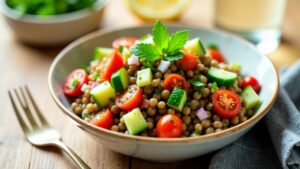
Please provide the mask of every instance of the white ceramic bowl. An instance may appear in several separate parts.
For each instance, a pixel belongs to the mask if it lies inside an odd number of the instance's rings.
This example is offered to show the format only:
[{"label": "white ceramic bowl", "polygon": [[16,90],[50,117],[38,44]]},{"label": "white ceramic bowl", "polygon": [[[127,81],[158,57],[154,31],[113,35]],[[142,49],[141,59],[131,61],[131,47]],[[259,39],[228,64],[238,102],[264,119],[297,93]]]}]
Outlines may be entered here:
[{"label": "white ceramic bowl", "polygon": [[62,45],[67,43],[81,36],[97,29],[99,25],[103,12],[108,0],[97,0],[92,8],[87,8],[77,11],[58,15],[41,17],[27,14],[23,15],[18,14],[16,11],[7,6],[5,0],[1,0],[0,3],[1,11],[6,21],[9,26],[13,31],[18,39],[32,45],[41,46],[53,46]]},{"label": "white ceramic bowl", "polygon": [[52,64],[49,74],[49,85],[51,94],[56,103],[62,110],[75,124],[98,142],[113,150],[127,155],[147,160],[164,162],[180,160],[205,154],[221,148],[231,143],[240,137],[252,128],[268,111],[274,102],[278,92],[278,76],[276,71],[270,60],[266,56],[262,54],[253,46],[247,42],[239,38],[220,32],[202,29],[178,26],[169,26],[169,30],[172,32],[179,30],[186,29],[190,31],[190,38],[195,37],[200,37],[205,46],[210,43],[215,43],[218,45],[228,61],[235,61],[242,64],[242,72],[246,75],[252,75],[256,77],[262,85],[262,89],[260,93],[260,97],[263,103],[254,116],[248,120],[238,125],[220,132],[202,136],[185,138],[176,138],[172,139],[164,138],[154,138],[135,136],[131,136],[115,132],[97,127],[86,122],[72,112],[70,108],[70,104],[63,92],[63,84],[66,77],[71,71],[84,65],[89,63],[92,59],[92,53],[95,47],[100,46],[105,46],[110,47],[113,40],[119,37],[128,36],[140,37],[150,32],[151,26],[140,26],[131,28],[96,32],[83,37],[66,47],[56,58]]}]

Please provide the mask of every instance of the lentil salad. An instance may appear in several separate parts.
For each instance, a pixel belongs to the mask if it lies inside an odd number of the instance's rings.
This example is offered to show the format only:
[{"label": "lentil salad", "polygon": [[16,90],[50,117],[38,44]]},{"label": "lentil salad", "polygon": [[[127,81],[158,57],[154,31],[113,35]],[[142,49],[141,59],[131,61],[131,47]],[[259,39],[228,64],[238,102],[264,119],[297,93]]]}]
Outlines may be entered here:
[{"label": "lentil salad", "polygon": [[72,110],[86,121],[100,127],[127,134],[154,137],[185,137],[203,135],[221,131],[244,122],[251,118],[261,103],[258,94],[261,87],[255,77],[242,77],[241,72],[241,66],[237,63],[228,64],[221,52],[216,45],[210,45],[205,49],[199,38],[188,40],[188,31],[183,30],[170,35],[166,27],[159,20],[152,29],[152,35],[147,35],[139,39],[131,37],[123,37],[115,40],[110,48],[99,47],[95,49],[94,58],[86,69],[76,69],[67,77],[64,86],[64,93],[70,98]]}]

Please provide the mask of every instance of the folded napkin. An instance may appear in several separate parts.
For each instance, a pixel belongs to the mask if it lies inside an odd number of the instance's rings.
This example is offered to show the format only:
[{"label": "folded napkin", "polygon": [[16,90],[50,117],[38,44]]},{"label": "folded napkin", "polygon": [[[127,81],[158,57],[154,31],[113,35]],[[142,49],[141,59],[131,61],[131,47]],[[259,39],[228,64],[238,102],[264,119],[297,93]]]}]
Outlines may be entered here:
[{"label": "folded napkin", "polygon": [[212,158],[209,168],[214,169],[272,169],[282,168],[287,169],[300,169],[300,114],[299,110],[300,106],[300,60],[290,68],[284,71],[280,77],[281,85],[278,97],[276,101],[264,119],[249,132],[232,144],[217,152]]}]

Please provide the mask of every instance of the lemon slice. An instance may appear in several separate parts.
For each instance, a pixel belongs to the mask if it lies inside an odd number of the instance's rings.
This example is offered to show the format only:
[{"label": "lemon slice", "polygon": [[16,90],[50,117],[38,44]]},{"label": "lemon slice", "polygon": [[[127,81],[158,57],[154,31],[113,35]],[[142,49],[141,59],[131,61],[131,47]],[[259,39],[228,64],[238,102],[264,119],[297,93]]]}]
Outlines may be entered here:
[{"label": "lemon slice", "polygon": [[187,6],[189,5],[190,0],[127,0],[127,4],[130,10],[135,14],[140,17],[144,19],[151,20],[157,20],[155,19],[166,20],[175,19],[179,17]]}]

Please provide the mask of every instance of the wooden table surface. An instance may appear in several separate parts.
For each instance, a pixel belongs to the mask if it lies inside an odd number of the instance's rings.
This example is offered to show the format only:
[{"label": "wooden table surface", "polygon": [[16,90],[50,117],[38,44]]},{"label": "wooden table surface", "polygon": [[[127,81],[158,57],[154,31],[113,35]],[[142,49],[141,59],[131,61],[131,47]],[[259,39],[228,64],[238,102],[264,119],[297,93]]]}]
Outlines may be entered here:
[{"label": "wooden table surface", "polygon": [[[162,164],[149,162],[129,157],[110,151],[87,136],[64,116],[52,100],[48,91],[47,78],[48,70],[53,59],[62,48],[49,49],[35,48],[25,45],[17,41],[10,30],[5,23],[2,17],[0,17],[0,104],[0,168],[11,169],[33,168],[38,169],[48,169],[52,168],[59,169],[75,168],[74,163],[63,153],[55,148],[47,148],[41,149],[34,147],[26,141],[18,123],[8,99],[7,90],[21,85],[28,84],[43,112],[52,126],[61,133],[64,142],[76,152],[91,168],[110,169],[159,169],[206,168],[210,160],[210,155],[195,158],[179,162]],[[299,11],[300,3],[296,0],[289,0],[283,29],[284,39],[280,47],[274,52],[269,55],[271,59],[277,68],[291,64],[300,57],[299,35],[300,31]],[[214,1],[210,0],[194,0],[189,8],[178,23],[183,24],[209,28],[213,26],[213,9]],[[126,8],[121,0],[114,0],[108,5],[101,27],[133,26],[134,25],[142,24],[143,22],[131,14]]]}]

